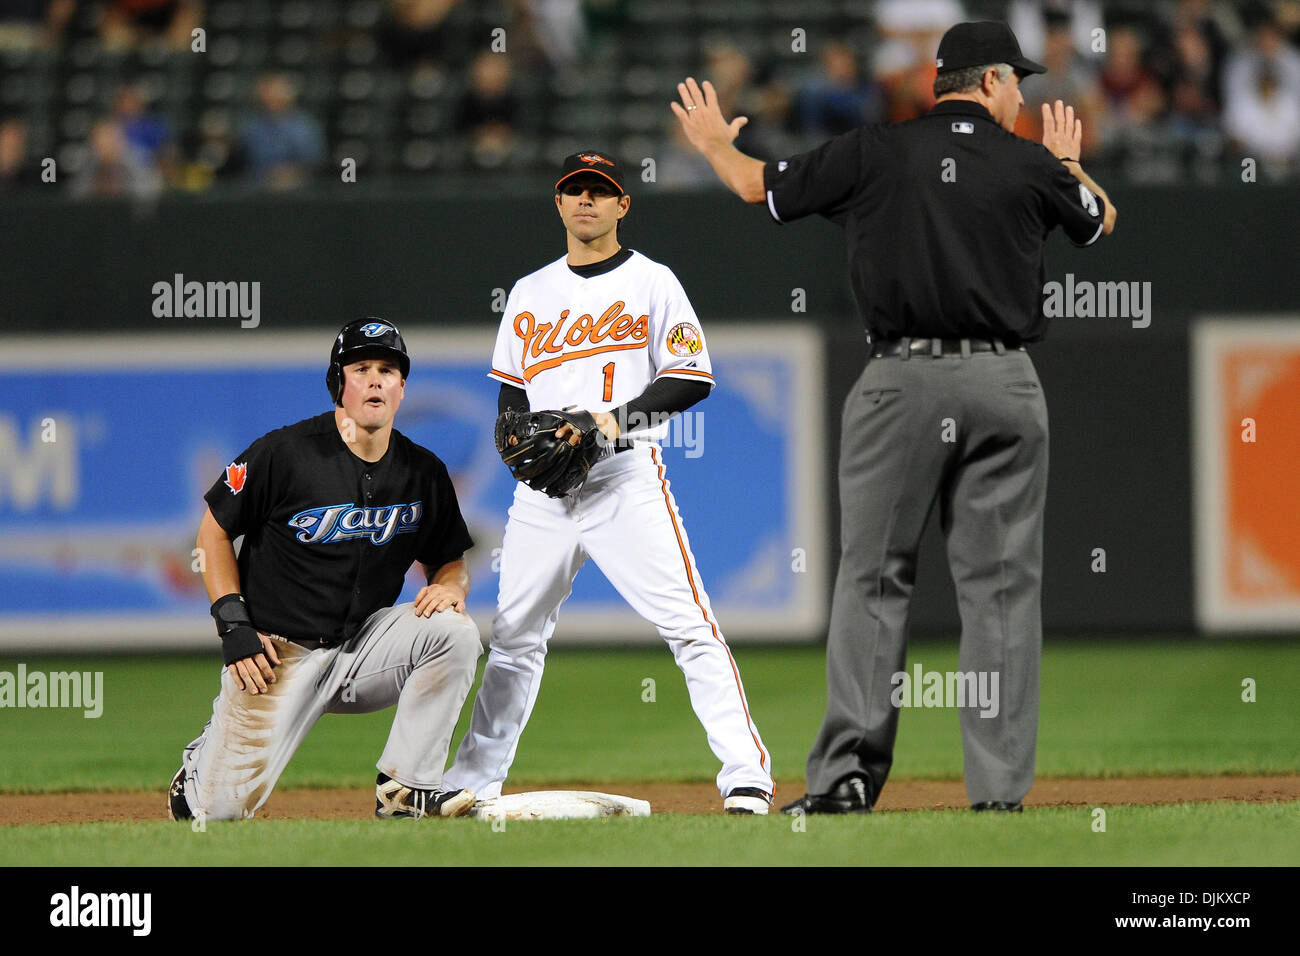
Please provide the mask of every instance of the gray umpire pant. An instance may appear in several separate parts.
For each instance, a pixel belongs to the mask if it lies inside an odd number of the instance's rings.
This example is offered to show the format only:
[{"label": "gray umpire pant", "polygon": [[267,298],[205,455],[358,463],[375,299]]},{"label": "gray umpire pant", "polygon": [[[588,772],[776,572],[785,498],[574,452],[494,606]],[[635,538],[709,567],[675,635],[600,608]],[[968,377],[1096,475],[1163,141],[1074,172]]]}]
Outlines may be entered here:
[{"label": "gray umpire pant", "polygon": [[1033,784],[1042,635],[1040,606],[1043,516],[1048,466],[1048,419],[1039,379],[1026,351],[1007,350],[958,356],[871,357],[845,404],[839,477],[842,518],[842,552],[833,599],[827,653],[828,702],[825,719],[806,764],[809,793],[828,793],[846,776],[865,773],[878,796],[890,770],[900,711],[891,700],[895,674],[904,671],[917,550],[929,515],[937,502],[961,616],[960,671],[997,673],[999,698],[996,716],[983,716],[976,705],[960,709],[966,788],[970,801],[1020,801]]},{"label": "gray umpire pant", "polygon": [[221,692],[214,701],[212,716],[202,733],[184,750],[185,794],[191,812],[210,821],[248,818],[265,803],[284,768],[316,721],[325,713],[367,713],[397,704],[392,727],[377,769],[405,786],[439,790],[454,727],[472,683],[482,646],[477,627],[469,616],[449,609],[421,618],[408,603],[375,611],[352,639],[341,645],[311,648],[272,635],[281,664],[274,668],[277,679],[263,695],[241,692],[226,667],[221,670]]}]

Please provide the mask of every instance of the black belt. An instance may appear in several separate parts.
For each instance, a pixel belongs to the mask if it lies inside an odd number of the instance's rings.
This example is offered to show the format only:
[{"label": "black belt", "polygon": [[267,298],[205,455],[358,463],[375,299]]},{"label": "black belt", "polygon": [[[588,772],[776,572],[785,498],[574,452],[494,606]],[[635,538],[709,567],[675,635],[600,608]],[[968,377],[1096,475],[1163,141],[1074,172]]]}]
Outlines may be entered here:
[{"label": "black belt", "polygon": [[872,342],[871,353],[872,358],[923,356],[937,357],[944,356],[965,356],[978,352],[992,352],[1002,354],[1010,350],[1024,351],[1024,345],[1009,346],[1000,339],[964,338],[960,339],[905,338]]}]

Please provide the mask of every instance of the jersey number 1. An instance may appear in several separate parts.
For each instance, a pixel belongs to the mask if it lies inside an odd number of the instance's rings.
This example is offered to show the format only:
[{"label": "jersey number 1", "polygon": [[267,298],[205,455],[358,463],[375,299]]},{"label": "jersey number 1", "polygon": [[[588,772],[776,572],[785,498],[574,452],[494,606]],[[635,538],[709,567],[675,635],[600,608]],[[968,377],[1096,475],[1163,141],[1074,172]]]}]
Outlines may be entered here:
[{"label": "jersey number 1", "polygon": [[613,387],[613,379],[615,368],[615,363],[611,362],[603,367],[604,379],[604,387],[602,400],[606,402],[612,401]]}]

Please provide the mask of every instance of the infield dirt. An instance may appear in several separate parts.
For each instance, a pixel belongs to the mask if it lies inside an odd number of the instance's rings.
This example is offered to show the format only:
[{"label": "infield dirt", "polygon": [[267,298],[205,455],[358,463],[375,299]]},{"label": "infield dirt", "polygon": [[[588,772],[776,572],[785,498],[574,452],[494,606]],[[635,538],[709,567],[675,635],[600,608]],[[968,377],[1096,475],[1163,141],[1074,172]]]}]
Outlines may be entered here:
[{"label": "infield dirt", "polygon": [[[1025,801],[1026,807],[1138,805],[1227,801],[1264,802],[1300,800],[1300,775],[1266,776],[1160,777],[1104,779],[1044,779],[1037,782]],[[165,819],[165,783],[155,792],[0,794],[0,825],[146,821]],[[721,800],[713,783],[587,783],[580,782],[511,786],[507,792],[534,790],[596,790],[648,800],[654,813],[709,814],[720,812]],[[258,813],[258,819],[340,819],[372,817],[374,802],[373,788],[291,789],[276,792]],[[969,804],[961,781],[903,780],[887,784],[876,807],[878,811],[967,808]],[[779,782],[776,795],[777,806],[803,795],[802,781]]]}]

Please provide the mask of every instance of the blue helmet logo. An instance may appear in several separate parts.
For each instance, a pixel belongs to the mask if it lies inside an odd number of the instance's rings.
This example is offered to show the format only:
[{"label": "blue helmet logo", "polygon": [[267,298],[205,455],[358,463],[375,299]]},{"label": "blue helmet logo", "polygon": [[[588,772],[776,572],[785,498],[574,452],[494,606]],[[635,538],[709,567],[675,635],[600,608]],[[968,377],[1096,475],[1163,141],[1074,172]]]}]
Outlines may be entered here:
[{"label": "blue helmet logo", "polygon": [[361,331],[368,337],[376,337],[393,330],[392,326],[381,322],[371,322],[361,326]]}]

